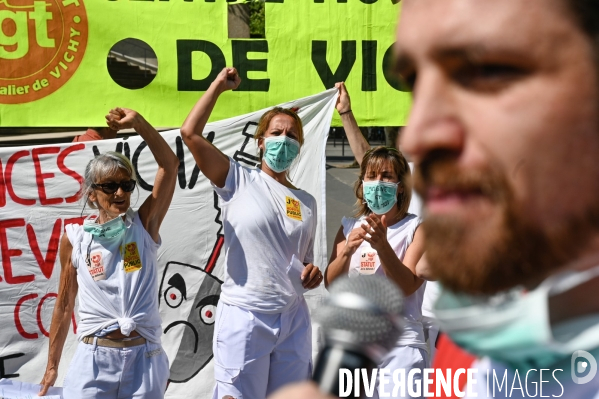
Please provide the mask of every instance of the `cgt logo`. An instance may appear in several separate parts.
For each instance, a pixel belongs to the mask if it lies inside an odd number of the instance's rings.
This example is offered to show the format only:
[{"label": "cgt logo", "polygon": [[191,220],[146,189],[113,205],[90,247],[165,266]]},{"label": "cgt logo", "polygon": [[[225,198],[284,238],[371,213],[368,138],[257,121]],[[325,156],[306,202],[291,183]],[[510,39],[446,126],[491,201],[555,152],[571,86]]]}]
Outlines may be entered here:
[{"label": "cgt logo", "polygon": [[83,0],[0,0],[0,74],[0,104],[19,104],[38,100],[58,90],[72,77],[82,61],[88,41],[88,22]]}]

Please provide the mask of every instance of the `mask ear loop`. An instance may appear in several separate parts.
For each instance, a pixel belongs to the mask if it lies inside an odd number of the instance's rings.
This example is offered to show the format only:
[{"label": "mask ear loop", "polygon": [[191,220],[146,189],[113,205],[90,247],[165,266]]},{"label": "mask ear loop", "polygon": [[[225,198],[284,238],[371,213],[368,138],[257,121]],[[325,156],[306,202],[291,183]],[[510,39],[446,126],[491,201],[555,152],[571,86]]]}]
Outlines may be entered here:
[{"label": "mask ear loop", "polygon": [[[294,181],[293,180],[298,171],[298,166],[303,152],[301,151],[302,147],[302,145],[300,145],[298,152],[298,154],[290,166],[289,170],[288,171],[288,177],[290,181]],[[292,168],[294,174],[292,178],[291,174]]]},{"label": "mask ear loop", "polygon": [[86,259],[86,263],[89,269],[90,267],[91,269],[91,248],[93,241],[93,234],[89,244],[88,245]]}]

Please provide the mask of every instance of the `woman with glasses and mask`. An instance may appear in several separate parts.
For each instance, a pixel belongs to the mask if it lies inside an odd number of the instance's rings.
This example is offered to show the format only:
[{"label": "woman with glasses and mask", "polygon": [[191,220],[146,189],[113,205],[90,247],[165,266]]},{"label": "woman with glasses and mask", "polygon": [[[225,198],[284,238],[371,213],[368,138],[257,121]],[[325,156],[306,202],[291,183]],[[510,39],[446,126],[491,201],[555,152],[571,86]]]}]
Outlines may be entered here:
[{"label": "woman with glasses and mask", "polygon": [[[383,275],[395,282],[402,290],[405,296],[403,304],[404,329],[394,349],[380,361],[379,368],[389,369],[392,373],[396,370],[404,370],[406,380],[410,369],[420,369],[417,383],[421,384],[422,369],[428,367],[428,354],[423,330],[421,309],[425,285],[416,273],[416,266],[424,252],[424,236],[419,226],[420,218],[408,212],[412,192],[410,167],[404,157],[396,148],[382,147],[371,148],[360,132],[352,113],[350,99],[344,84],[337,83],[340,94],[336,107],[340,115],[351,147],[360,165],[360,173],[354,189],[357,200],[357,211],[354,217],[344,217],[336,237],[324,280],[326,287],[340,276],[347,275],[355,277],[377,274]],[[406,383],[406,393],[395,397],[421,397],[408,395]]]},{"label": "woman with glasses and mask", "polygon": [[179,160],[159,133],[137,112],[127,109],[115,108],[106,117],[107,123],[114,131],[133,127],[146,142],[158,165],[152,192],[136,212],[131,209],[131,195],[136,186],[136,174],[130,161],[120,153],[110,152],[97,156],[87,164],[81,190],[81,197],[87,206],[97,210],[95,217],[88,217],[82,225],[67,225],[60,244],[59,254],[62,267],[58,295],[53,314],[47,367],[42,382],[41,396],[55,383],[62,350],[69,328],[76,296],[79,296],[78,346],[64,381],[63,395],[64,399],[99,398],[163,398],[169,374],[168,360],[161,346],[161,322],[158,310],[157,251],[161,242],[159,230],[173,197]]},{"label": "woman with glasses and mask", "polygon": [[261,163],[260,169],[247,168],[225,155],[202,136],[204,128],[220,94],[238,87],[241,80],[234,68],[224,68],[192,110],[181,128],[181,135],[194,157],[199,168],[210,181],[220,198],[225,240],[225,278],[217,310],[213,347],[216,385],[213,398],[220,399],[229,395],[234,398],[262,398],[284,384],[308,379],[311,374],[311,325],[307,305],[302,295],[295,290],[288,269],[297,270],[297,283],[307,289],[315,288],[322,282],[322,273],[313,263],[313,248],[316,229],[316,201],[310,194],[293,186],[288,179],[287,172],[300,150],[303,140],[302,122],[294,111],[275,107],[263,115],[256,129],[255,138],[260,149]]}]

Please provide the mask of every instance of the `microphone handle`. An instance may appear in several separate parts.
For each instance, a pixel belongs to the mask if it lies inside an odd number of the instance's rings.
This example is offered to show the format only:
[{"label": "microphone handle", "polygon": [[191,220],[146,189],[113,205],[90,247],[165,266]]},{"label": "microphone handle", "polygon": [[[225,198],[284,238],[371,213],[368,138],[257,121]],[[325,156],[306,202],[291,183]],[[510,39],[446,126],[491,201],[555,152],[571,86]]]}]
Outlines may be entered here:
[{"label": "microphone handle", "polygon": [[[371,371],[378,366],[368,357],[364,354],[340,345],[327,346],[321,352],[318,357],[312,379],[318,384],[321,391],[334,396],[339,397],[339,385],[340,369],[348,369],[351,373],[353,381],[354,369],[366,369],[370,377]],[[360,398],[366,398],[364,388],[361,379],[358,387],[355,380],[353,382],[353,389],[349,397],[356,397],[355,392],[358,388],[360,393]],[[345,380],[345,386],[349,382]]]}]

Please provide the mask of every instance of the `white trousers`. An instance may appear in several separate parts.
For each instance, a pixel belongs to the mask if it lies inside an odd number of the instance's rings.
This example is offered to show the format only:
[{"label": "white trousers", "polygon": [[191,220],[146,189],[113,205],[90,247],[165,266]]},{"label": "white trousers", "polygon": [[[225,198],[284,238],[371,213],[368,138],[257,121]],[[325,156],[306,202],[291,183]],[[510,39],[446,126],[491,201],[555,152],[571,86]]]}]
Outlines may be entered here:
[{"label": "white trousers", "polygon": [[70,365],[64,382],[63,399],[119,399],[123,398],[150,399],[160,399],[164,397],[169,375],[169,366],[167,357],[160,344],[147,344],[126,348],[108,348],[80,342]]},{"label": "white trousers", "polygon": [[[428,353],[424,349],[407,346],[399,346],[392,349],[383,359],[379,366],[379,369],[387,369],[391,373],[386,375],[386,378],[389,383],[382,387],[379,380],[376,391],[372,398],[423,398],[422,393],[422,377],[423,369],[430,367]],[[399,370],[404,369],[405,383],[405,389],[403,395],[399,388],[394,394],[395,385],[392,376],[395,370]],[[411,369],[419,369],[421,373],[415,374],[413,389],[414,392],[420,392],[421,395],[409,395],[408,386],[408,375]],[[415,385],[419,385],[418,389]]]},{"label": "white trousers", "polygon": [[213,399],[221,399],[228,394],[236,399],[263,399],[269,394],[286,384],[309,379],[312,371],[311,358],[311,324],[308,308],[304,298],[300,297],[288,310],[279,314],[267,314],[250,311],[220,302],[217,309],[213,347],[216,385],[214,390]]}]

